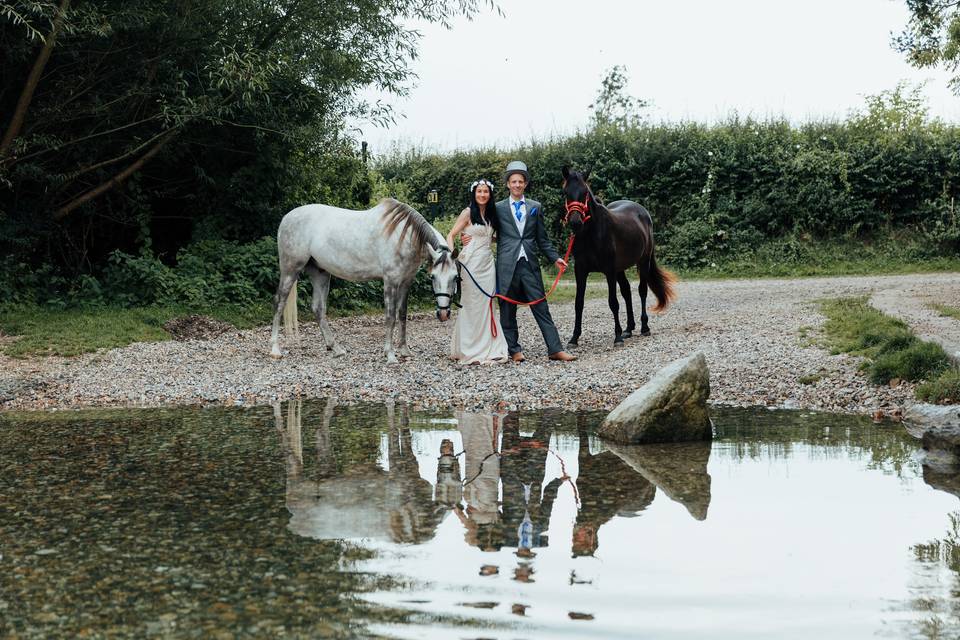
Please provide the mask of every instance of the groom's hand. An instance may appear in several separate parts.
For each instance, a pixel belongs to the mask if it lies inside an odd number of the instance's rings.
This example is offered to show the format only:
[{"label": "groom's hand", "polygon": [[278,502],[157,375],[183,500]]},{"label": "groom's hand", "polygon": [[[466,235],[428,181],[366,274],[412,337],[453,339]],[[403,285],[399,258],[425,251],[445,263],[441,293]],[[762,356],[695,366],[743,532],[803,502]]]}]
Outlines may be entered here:
[{"label": "groom's hand", "polygon": [[461,233],[460,237],[462,246],[465,247],[471,242],[472,238],[471,236],[464,233]]},{"label": "groom's hand", "polygon": [[558,268],[566,269],[568,265],[568,263],[564,260],[562,258],[558,258],[555,264],[556,264]]}]

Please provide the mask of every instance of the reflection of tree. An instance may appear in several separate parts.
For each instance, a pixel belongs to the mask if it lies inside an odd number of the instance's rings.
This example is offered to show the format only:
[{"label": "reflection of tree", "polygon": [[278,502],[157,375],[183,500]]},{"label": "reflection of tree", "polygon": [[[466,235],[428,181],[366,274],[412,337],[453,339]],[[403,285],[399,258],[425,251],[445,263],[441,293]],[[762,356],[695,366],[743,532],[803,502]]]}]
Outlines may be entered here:
[{"label": "reflection of tree", "polygon": [[503,501],[503,537],[506,545],[530,549],[547,545],[547,538],[544,532],[548,527],[553,503],[563,479],[555,479],[543,488],[550,435],[549,417],[540,415],[534,435],[525,438],[519,434],[519,416],[514,412],[504,417],[503,422],[501,473]]},{"label": "reflection of tree", "polygon": [[577,515],[573,533],[573,555],[591,555],[599,548],[598,529],[615,516],[634,516],[651,504],[657,488],[610,451],[604,451],[595,455],[590,455],[587,422],[584,416],[578,416],[579,452],[579,470],[576,482],[581,504],[581,508]]},{"label": "reflection of tree", "polygon": [[715,447],[714,455],[732,457],[736,460],[765,457],[776,459],[786,459],[795,455],[794,450],[797,445],[807,445],[809,457],[828,459],[845,458],[858,461],[866,459],[867,468],[894,473],[899,477],[917,449],[917,442],[899,425],[874,425],[869,418],[803,411],[727,408],[717,407],[710,410],[715,432],[714,442],[724,446]]},{"label": "reflection of tree", "polygon": [[[960,632],[960,602],[956,599],[960,590],[960,512],[949,513],[949,528],[944,538],[914,545],[911,550],[917,563],[914,578],[918,584],[911,585],[912,590],[921,594],[911,602],[912,609],[927,616],[918,621],[920,637],[931,638],[956,638]],[[950,572],[952,584],[946,597],[941,596],[937,593],[943,586],[940,573],[944,568]]]},{"label": "reflection of tree", "polygon": [[301,408],[299,400],[288,404],[286,425],[279,405],[275,406],[275,418],[286,462],[287,477],[286,503],[291,515],[289,529],[299,535],[320,539],[335,539],[361,537],[390,539],[396,542],[422,542],[433,536],[438,520],[434,506],[432,484],[420,477],[418,463],[412,449],[407,407],[399,409],[399,419],[392,404],[387,407],[387,461],[389,469],[385,470],[376,462],[376,449],[363,455],[340,456],[334,447],[330,429],[336,401],[328,401],[316,434],[316,472],[311,479],[304,469]]}]

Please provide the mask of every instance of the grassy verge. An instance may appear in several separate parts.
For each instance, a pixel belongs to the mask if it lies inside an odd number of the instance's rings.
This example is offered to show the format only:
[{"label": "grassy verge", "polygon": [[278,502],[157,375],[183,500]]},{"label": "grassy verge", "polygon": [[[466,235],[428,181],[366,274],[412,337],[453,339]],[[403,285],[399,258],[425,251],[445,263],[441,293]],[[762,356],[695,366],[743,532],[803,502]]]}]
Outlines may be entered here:
[{"label": "grassy verge", "polygon": [[930,304],[928,307],[938,312],[941,316],[956,319],[960,319],[960,308],[939,304]]},{"label": "grassy verge", "polygon": [[896,379],[922,383],[917,387],[917,398],[929,402],[948,403],[960,401],[960,375],[940,345],[918,339],[905,323],[884,314],[870,306],[865,297],[826,300],[821,302],[821,309],[827,320],[823,326],[824,340],[833,353],[850,353],[867,358],[864,367],[872,383],[882,385]]},{"label": "grassy verge", "polygon": [[[132,309],[110,308],[55,310],[37,307],[14,307],[0,311],[0,331],[17,339],[5,340],[1,347],[6,355],[19,358],[40,355],[73,356],[103,348],[112,348],[143,341],[160,341],[170,339],[170,335],[163,329],[163,323],[172,318],[198,312],[178,307],[151,307]],[[221,307],[203,310],[204,314],[233,324],[239,328],[255,326],[269,321],[269,308],[265,305],[260,307]]]}]

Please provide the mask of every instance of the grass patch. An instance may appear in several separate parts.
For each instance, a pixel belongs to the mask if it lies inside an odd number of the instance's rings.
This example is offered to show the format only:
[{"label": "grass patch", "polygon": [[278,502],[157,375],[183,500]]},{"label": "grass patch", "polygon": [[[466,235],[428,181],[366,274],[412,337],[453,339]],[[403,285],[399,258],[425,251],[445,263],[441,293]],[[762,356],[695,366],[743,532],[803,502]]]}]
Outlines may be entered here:
[{"label": "grass patch", "polygon": [[798,377],[798,382],[803,385],[811,385],[817,382],[822,379],[822,375],[818,374],[810,374],[802,376]]},{"label": "grass patch", "polygon": [[938,377],[934,379],[923,383],[916,388],[916,397],[925,402],[936,404],[954,404],[960,402],[960,371],[952,368],[944,372]]},{"label": "grass patch", "polygon": [[198,311],[175,307],[149,307],[133,309],[111,308],[56,310],[39,307],[14,307],[0,311],[0,332],[17,337],[2,348],[7,356],[22,358],[33,356],[74,356],[98,350],[119,347],[135,342],[159,341],[168,340],[171,336],[161,327],[167,320],[192,313],[202,313],[230,323],[240,328],[247,328],[268,322],[271,317],[269,307],[265,305],[254,307],[219,307]]},{"label": "grass patch", "polygon": [[947,305],[935,304],[931,304],[927,307],[934,310],[944,317],[948,317],[960,320],[960,308],[954,307]]},{"label": "grass patch", "polygon": [[827,318],[823,328],[826,342],[834,354],[844,352],[863,356],[868,359],[865,369],[873,384],[885,384],[895,378],[911,381],[933,380],[950,369],[950,361],[945,351],[937,344],[919,340],[903,322],[885,315],[867,304],[867,297],[825,300],[821,302],[821,310]]}]

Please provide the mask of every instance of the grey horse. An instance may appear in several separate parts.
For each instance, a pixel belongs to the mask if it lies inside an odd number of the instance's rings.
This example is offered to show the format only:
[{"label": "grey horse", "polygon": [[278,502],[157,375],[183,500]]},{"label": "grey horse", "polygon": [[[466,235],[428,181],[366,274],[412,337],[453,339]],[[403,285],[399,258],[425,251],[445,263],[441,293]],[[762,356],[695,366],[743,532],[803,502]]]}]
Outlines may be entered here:
[{"label": "grey horse", "polygon": [[[414,209],[388,197],[369,210],[355,211],[319,204],[305,205],[292,210],[282,218],[278,231],[280,278],[274,301],[275,307],[271,338],[271,358],[283,357],[279,345],[279,323],[282,314],[284,321],[284,334],[288,337],[298,333],[296,306],[297,292],[296,282],[303,271],[310,278],[313,288],[312,306],[327,348],[337,356],[345,355],[345,350],[336,343],[334,334],[326,318],[327,300],[332,275],[352,282],[383,279],[386,328],[384,349],[388,365],[397,363],[397,352],[404,358],[412,355],[406,341],[406,324],[408,293],[417,271],[427,256],[431,261],[430,273],[439,321],[447,321],[457,286],[457,269],[443,236]],[[400,329],[395,351],[393,336],[397,322]]]}]

